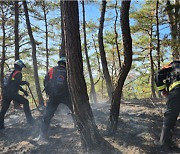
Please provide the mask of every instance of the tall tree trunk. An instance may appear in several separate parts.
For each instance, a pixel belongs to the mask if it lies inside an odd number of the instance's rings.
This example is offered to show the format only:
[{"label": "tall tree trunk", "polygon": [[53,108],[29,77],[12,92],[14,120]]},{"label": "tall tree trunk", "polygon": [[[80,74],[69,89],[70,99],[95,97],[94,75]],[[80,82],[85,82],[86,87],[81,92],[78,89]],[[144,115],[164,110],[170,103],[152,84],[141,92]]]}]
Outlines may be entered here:
[{"label": "tall tree trunk", "polygon": [[104,78],[101,70],[101,67],[100,64],[101,66],[100,61],[99,54],[97,50],[96,41],[94,38],[93,34],[92,37],[92,38],[95,51],[97,59],[98,65],[98,70],[100,77]]},{"label": "tall tree trunk", "polygon": [[[179,0],[176,0],[175,14],[176,16],[177,29],[177,33],[178,47],[178,51],[180,51],[180,3]],[[179,61],[180,59],[180,52],[179,53]]]},{"label": "tall tree trunk", "polygon": [[175,56],[175,60],[180,60],[180,4],[179,0],[175,0],[175,16],[174,14],[175,18],[176,32],[176,47],[175,52],[176,50]]},{"label": "tall tree trunk", "polygon": [[104,83],[103,85],[104,78],[103,74],[101,70],[101,66],[100,61],[99,54],[97,50],[96,41],[92,33],[92,38],[95,51],[97,59],[98,65],[99,78],[95,83],[95,84],[99,82],[97,81],[101,81],[99,80],[102,79],[102,84],[101,88],[102,87],[101,91],[101,95],[103,99],[104,93]]},{"label": "tall tree trunk", "polygon": [[[15,61],[19,59],[20,58],[19,55],[19,6],[18,1],[14,1],[14,5],[15,15],[15,22],[14,27],[15,41]],[[13,101],[14,107],[14,109],[16,109],[20,107],[20,104],[15,101]]]},{"label": "tall tree trunk", "polygon": [[49,68],[49,55],[48,40],[48,28],[47,17],[47,13],[45,1],[43,0],[42,3],[43,10],[44,16],[45,29],[46,43],[46,74],[48,72]]},{"label": "tall tree trunk", "polygon": [[104,78],[102,78],[101,91],[101,96],[103,100],[104,97]]},{"label": "tall tree trunk", "polygon": [[122,91],[125,80],[131,67],[132,61],[132,40],[130,31],[129,18],[129,14],[130,2],[132,1],[127,1],[125,0],[121,2],[121,17],[120,15],[121,21],[122,37],[123,41],[124,53],[124,63],[120,71],[120,77],[119,77],[117,85],[113,93],[111,104],[110,113],[109,124],[108,122],[107,130],[109,134],[113,134],[116,133],[118,121],[119,114],[120,108],[120,104]]},{"label": "tall tree trunk", "polygon": [[92,102],[93,103],[97,103],[97,99],[95,89],[94,82],[91,69],[89,58],[87,48],[86,32],[86,26],[85,13],[84,0],[82,1],[83,15],[83,25],[84,41],[84,46],[86,58],[87,66],[90,79],[91,88],[90,89],[90,99]]},{"label": "tall tree trunk", "polygon": [[[60,7],[61,15],[61,45],[59,55],[59,57],[65,57],[65,44],[64,33],[64,29],[63,16],[63,12],[64,12],[62,7]],[[60,1],[60,5],[62,5],[62,1]]]},{"label": "tall tree trunk", "polygon": [[[5,39],[6,41],[6,33],[5,28],[6,18],[4,13],[3,4],[1,4],[3,2],[0,2],[0,6],[1,5],[0,7],[2,15],[2,19],[1,26],[3,35],[2,42],[2,50],[1,61],[0,65],[1,63],[1,68],[0,73],[1,71],[0,75],[1,74],[0,76],[1,86],[2,87],[3,84],[4,72],[5,56],[6,50],[5,48],[6,46],[5,42],[6,44]],[[2,92],[2,88],[1,87],[1,92]]]},{"label": "tall tree trunk", "polygon": [[[153,27],[151,26],[150,32],[149,35],[150,39],[149,48],[150,51],[149,52],[150,64],[151,70],[150,74],[151,72],[150,77],[150,82],[151,90],[152,98],[156,98],[155,88],[154,77],[154,72],[155,74],[154,69],[154,64],[152,54],[152,47],[153,49],[152,43],[152,39],[153,35],[152,30],[153,32]],[[151,16],[151,22],[152,20],[153,16],[152,18]],[[152,22],[150,23],[152,24]]]},{"label": "tall tree trunk", "polygon": [[115,38],[115,42],[118,56],[119,65],[119,69],[121,69],[121,60],[119,48],[118,41],[118,35],[116,26],[117,26],[118,13],[117,8],[117,0],[116,0],[115,9],[116,14],[114,26]]},{"label": "tall tree trunk", "polygon": [[104,49],[103,38],[103,34],[104,22],[106,7],[106,2],[107,4],[106,0],[105,0],[103,1],[102,2],[102,9],[101,13],[100,22],[98,36],[99,48],[101,57],[101,61],[103,70],[104,77],[106,82],[107,90],[109,98],[110,102],[112,98],[113,87],[111,79],[107,65],[106,54]]},{"label": "tall tree trunk", "polygon": [[157,57],[158,69],[159,71],[161,67],[160,64],[160,42],[159,29],[159,12],[158,14],[159,8],[159,0],[157,0],[156,3],[156,22],[157,30],[156,28],[157,42]]},{"label": "tall tree trunk", "polygon": [[169,21],[171,32],[171,38],[172,36],[171,44],[172,54],[173,60],[180,60],[180,51],[179,53],[180,47],[180,42],[178,34],[179,34],[178,29],[178,22],[180,21],[179,10],[179,1],[177,0],[175,0],[175,4],[172,5],[169,0],[167,0],[166,8],[169,19]]},{"label": "tall tree trunk", "polygon": [[[117,76],[116,67],[115,62],[116,64],[115,55],[115,51],[113,50],[111,54],[112,54],[112,62],[111,75],[112,75],[111,78],[112,83],[115,83],[115,80]],[[114,46],[113,44],[113,48],[114,50]],[[117,69],[120,70],[120,69],[121,68]]]},{"label": "tall tree trunk", "polygon": [[14,27],[15,41],[15,61],[19,59],[19,8],[18,1],[14,1],[14,5],[15,15],[15,23]]},{"label": "tall tree trunk", "polygon": [[39,103],[40,105],[44,105],[44,103],[42,95],[39,81],[38,70],[37,64],[36,49],[36,44],[33,36],[31,27],[29,18],[27,5],[26,1],[23,1],[24,10],[26,19],[26,21],[28,32],[30,39],[32,47],[32,56],[33,62],[34,74],[36,89],[38,97]]},{"label": "tall tree trunk", "polygon": [[94,118],[93,115],[89,102],[85,80],[83,74],[83,66],[81,49],[81,45],[79,29],[79,21],[78,2],[76,1],[64,1],[63,0],[62,5],[64,11],[63,16],[64,26],[65,44],[65,48],[67,60],[68,80],[71,97],[73,102],[76,119],[77,125],[79,129],[81,137],[82,144],[85,149],[91,151],[95,149],[100,151],[100,153],[104,152],[108,153],[112,153],[115,151],[114,150],[109,143],[105,141],[99,133],[95,124]]}]

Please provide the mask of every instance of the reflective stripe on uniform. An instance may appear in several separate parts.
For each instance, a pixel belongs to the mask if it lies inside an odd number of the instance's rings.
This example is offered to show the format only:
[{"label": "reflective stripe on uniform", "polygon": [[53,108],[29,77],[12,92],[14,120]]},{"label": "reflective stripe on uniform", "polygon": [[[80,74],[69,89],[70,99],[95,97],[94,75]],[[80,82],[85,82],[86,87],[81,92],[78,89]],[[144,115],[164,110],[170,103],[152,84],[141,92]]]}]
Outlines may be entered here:
[{"label": "reflective stripe on uniform", "polygon": [[165,83],[164,85],[161,86],[157,86],[157,90],[160,91],[165,89],[166,87]]},{"label": "reflective stripe on uniform", "polygon": [[16,74],[17,74],[21,71],[15,71],[12,76],[12,80],[16,80],[15,79]]},{"label": "reflective stripe on uniform", "polygon": [[178,85],[180,85],[180,81],[175,81],[177,82],[172,83],[169,88],[169,92],[170,91]]},{"label": "reflective stripe on uniform", "polygon": [[53,68],[50,68],[49,73],[48,71],[49,77],[49,79],[52,79],[53,77]]}]

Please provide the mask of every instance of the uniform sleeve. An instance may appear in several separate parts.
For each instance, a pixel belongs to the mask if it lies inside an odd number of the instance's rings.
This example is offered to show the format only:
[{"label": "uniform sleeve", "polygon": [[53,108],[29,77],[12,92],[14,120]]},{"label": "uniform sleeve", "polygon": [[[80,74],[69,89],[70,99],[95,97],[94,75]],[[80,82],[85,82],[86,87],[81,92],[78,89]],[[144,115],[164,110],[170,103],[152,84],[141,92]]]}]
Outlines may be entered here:
[{"label": "uniform sleeve", "polygon": [[158,71],[155,75],[155,81],[158,91],[162,91],[166,89],[167,87],[166,82],[167,76],[168,78],[169,69],[162,69]]},{"label": "uniform sleeve", "polygon": [[45,76],[44,81],[43,79],[43,84],[45,88],[49,80],[49,77],[48,72]]},{"label": "uniform sleeve", "polygon": [[23,73],[19,72],[14,76],[14,79],[13,79],[16,84],[18,85],[22,85],[22,74]]}]

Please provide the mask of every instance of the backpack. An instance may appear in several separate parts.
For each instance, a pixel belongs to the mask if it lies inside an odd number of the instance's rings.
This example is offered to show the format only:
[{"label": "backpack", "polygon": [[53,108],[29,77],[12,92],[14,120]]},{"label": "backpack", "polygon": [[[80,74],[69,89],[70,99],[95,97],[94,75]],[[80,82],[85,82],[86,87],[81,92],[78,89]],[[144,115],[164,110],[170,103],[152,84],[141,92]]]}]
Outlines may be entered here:
[{"label": "backpack", "polygon": [[15,71],[10,70],[5,76],[3,80],[3,88],[5,88],[9,86],[10,84],[11,82],[12,84],[12,80],[13,81],[15,76],[17,76],[15,75],[21,71],[13,70]]},{"label": "backpack", "polygon": [[52,94],[57,95],[61,92],[62,92],[63,89],[67,87],[67,72],[65,67],[54,67],[52,72],[50,73],[49,74],[49,78],[48,89],[49,89],[48,91]]}]

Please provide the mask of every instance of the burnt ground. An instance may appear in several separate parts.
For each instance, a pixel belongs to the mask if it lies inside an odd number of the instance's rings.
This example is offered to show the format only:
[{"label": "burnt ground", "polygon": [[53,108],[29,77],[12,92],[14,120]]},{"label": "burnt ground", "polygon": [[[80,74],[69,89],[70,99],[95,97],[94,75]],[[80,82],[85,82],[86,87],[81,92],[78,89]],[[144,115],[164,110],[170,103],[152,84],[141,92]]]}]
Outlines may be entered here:
[{"label": "burnt ground", "polygon": [[[161,154],[172,153],[170,154],[180,153],[180,151],[173,151],[165,150],[158,148],[154,145],[154,140],[158,140],[161,130],[162,124],[162,120],[165,104],[162,104],[162,102],[154,102],[149,99],[145,100],[135,100],[123,101],[121,104],[119,120],[117,133],[112,136],[108,136],[106,132],[106,127],[109,115],[109,109],[110,105],[106,103],[100,103],[91,105],[95,119],[97,125],[99,130],[102,135],[106,140],[123,154],[140,154],[149,153],[156,154],[163,153]],[[74,127],[72,119],[68,109],[64,105],[60,105],[59,109],[52,120],[50,129],[49,134],[50,137],[48,142],[37,142],[35,139],[38,135],[40,119],[41,119],[41,114],[36,110],[32,111],[33,116],[36,118],[36,124],[34,127],[27,125],[24,114],[22,110],[16,110],[10,109],[6,115],[5,122],[6,130],[0,130],[0,154],[22,154],[20,153],[41,154],[85,154],[81,146],[80,137],[78,131]],[[174,136],[178,144],[180,144],[179,134],[178,130],[180,129],[179,120],[177,123],[176,133]]]}]

